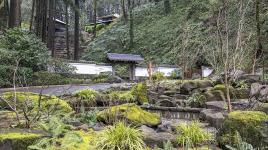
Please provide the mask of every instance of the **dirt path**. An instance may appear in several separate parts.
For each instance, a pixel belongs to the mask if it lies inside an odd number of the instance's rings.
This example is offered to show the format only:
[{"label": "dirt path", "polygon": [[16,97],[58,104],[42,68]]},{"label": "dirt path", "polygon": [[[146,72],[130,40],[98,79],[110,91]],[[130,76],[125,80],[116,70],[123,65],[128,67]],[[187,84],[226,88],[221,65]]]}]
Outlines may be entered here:
[{"label": "dirt path", "polygon": [[[58,96],[66,94],[71,94],[76,92],[77,91],[85,89],[103,90],[105,90],[109,88],[115,84],[104,83],[100,83],[102,84],[83,85],[62,85],[52,86],[40,87],[36,87],[20,88],[16,90],[19,91],[24,92],[29,92],[38,93],[42,92],[43,94],[52,95]],[[14,90],[11,88],[6,88],[4,89],[0,89],[0,94],[5,92],[12,91]]]}]

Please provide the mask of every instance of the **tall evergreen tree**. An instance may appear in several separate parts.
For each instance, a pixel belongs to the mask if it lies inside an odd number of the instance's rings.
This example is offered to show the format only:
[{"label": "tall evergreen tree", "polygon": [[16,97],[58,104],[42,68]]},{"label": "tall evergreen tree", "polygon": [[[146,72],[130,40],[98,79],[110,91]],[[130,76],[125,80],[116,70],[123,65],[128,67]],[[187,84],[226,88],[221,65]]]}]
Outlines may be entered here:
[{"label": "tall evergreen tree", "polygon": [[20,26],[21,22],[21,0],[11,0],[10,3],[10,9],[9,18],[9,22],[8,24],[9,28],[17,27]]},{"label": "tall evergreen tree", "polygon": [[[79,58],[79,11],[75,11],[75,19],[74,34],[74,60],[78,60]],[[76,8],[79,8],[79,0],[75,0],[75,4]]]}]

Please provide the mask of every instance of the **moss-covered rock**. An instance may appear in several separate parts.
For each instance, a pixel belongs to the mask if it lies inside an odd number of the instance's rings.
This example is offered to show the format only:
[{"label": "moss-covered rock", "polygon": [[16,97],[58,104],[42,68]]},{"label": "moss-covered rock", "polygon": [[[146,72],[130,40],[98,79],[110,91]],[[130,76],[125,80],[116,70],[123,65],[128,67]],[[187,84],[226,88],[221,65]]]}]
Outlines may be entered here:
[{"label": "moss-covered rock", "polygon": [[56,146],[54,145],[51,149],[71,150],[76,150],[74,149],[80,150],[84,150],[95,149],[92,147],[94,147],[92,143],[94,139],[95,134],[93,130],[90,130],[86,132],[81,130],[77,131],[72,131],[65,134],[63,138],[59,139],[60,147],[57,144]]},{"label": "moss-covered rock", "polygon": [[13,150],[26,150],[28,146],[32,145],[35,142],[43,136],[42,134],[33,133],[19,132],[1,132],[0,135],[0,149],[6,149],[11,148]]},{"label": "moss-covered rock", "polygon": [[224,101],[225,100],[225,96],[223,92],[219,90],[215,90],[211,91],[210,90],[203,93],[203,94],[205,97],[207,102],[208,101]]},{"label": "moss-covered rock", "polygon": [[255,109],[263,112],[265,112],[267,115],[268,113],[268,103],[262,103]]},{"label": "moss-covered rock", "polygon": [[222,129],[220,132],[219,143],[222,145],[235,145],[237,141],[235,137],[236,131],[238,131],[244,141],[249,143],[253,145],[254,147],[259,148],[267,144],[264,136],[262,132],[264,128],[267,128],[267,123],[264,123],[268,121],[268,115],[263,112],[257,111],[234,111],[233,113],[232,111],[224,121]]},{"label": "moss-covered rock", "polygon": [[[25,104],[27,104],[28,108],[28,110],[32,112],[35,111],[37,112],[39,108],[39,99],[40,101],[40,112],[44,113],[48,112],[52,114],[61,113],[68,113],[72,111],[72,109],[67,102],[58,98],[54,96],[41,95],[33,93],[27,92],[15,92],[17,93],[11,92],[6,92],[8,93],[4,93],[0,96],[4,99],[6,99],[13,107],[15,104],[14,99],[16,95],[16,103],[17,109],[19,112],[22,111],[23,108],[25,108]],[[0,101],[0,106],[8,108],[7,104],[2,101]]]},{"label": "moss-covered rock", "polygon": [[118,120],[124,120],[130,123],[137,125],[141,125],[156,126],[160,124],[161,122],[160,116],[154,113],[151,113],[144,110],[137,106],[136,104],[131,103],[129,104],[125,104],[117,106],[114,106],[104,110],[98,113],[97,116],[98,120],[107,123],[112,123]]},{"label": "moss-covered rock", "polygon": [[185,80],[181,85],[180,92],[183,94],[190,94],[193,90],[198,89],[206,88],[210,87],[214,86],[213,85],[212,81],[208,80]]},{"label": "moss-covered rock", "polygon": [[134,95],[139,103],[140,104],[148,103],[149,99],[148,101],[148,95],[146,83],[138,83],[138,84],[134,86],[131,90],[132,95]]},{"label": "moss-covered rock", "polygon": [[[218,84],[213,87],[209,88],[204,94],[207,99],[207,101],[222,101],[226,100],[227,92],[227,90],[224,84]],[[229,85],[230,95],[231,99],[245,99],[249,98],[249,93],[250,93],[248,89],[235,89],[234,87],[230,86]]]}]

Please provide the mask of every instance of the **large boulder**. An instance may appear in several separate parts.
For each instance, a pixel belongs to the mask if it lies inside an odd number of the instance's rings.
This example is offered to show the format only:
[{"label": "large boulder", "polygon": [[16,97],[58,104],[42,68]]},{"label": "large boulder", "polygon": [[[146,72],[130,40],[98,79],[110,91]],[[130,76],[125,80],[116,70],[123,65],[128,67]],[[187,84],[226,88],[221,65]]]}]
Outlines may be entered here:
[{"label": "large boulder", "polygon": [[140,129],[144,138],[144,141],[148,146],[153,147],[157,146],[163,148],[163,143],[167,142],[168,141],[169,141],[175,144],[176,142],[176,135],[173,134],[169,132],[157,132],[153,129],[146,126],[141,126]]},{"label": "large boulder", "polygon": [[[226,100],[227,92],[227,90],[224,84],[219,84],[215,86],[211,88],[210,88],[205,92],[203,94],[206,98],[207,101],[222,101]],[[235,88],[231,86],[229,86],[229,90],[231,99],[248,99],[250,97],[249,94],[250,93],[249,89],[245,89]]]},{"label": "large boulder", "polygon": [[261,81],[261,75],[255,75],[249,74],[246,74],[242,75],[242,76],[238,78],[238,80],[242,80],[246,82],[247,83],[255,83]]},{"label": "large boulder", "polygon": [[138,106],[135,104],[131,103],[129,104],[125,104],[111,107],[102,111],[97,114],[97,118],[98,120],[109,124],[109,123],[113,123],[116,121],[121,120],[125,120],[130,123],[132,124],[139,125],[156,126],[160,124],[161,122],[160,116],[157,114],[148,112],[142,109]]},{"label": "large boulder", "polygon": [[192,91],[196,89],[202,89],[210,87],[214,86],[213,85],[213,83],[209,80],[187,80],[189,81],[184,81],[181,86],[180,90],[181,94],[191,94]]},{"label": "large boulder", "polygon": [[210,90],[202,94],[206,97],[206,101],[224,101],[225,99],[225,97],[224,92],[223,92],[220,90]]},{"label": "large boulder", "polygon": [[205,120],[210,123],[210,125],[218,129],[221,128],[222,125],[225,117],[224,113],[220,111],[212,109],[205,109],[201,111],[200,114],[201,119]]},{"label": "large boulder", "polygon": [[264,102],[268,102],[268,85],[262,85],[258,83],[254,83],[251,85],[250,96],[251,98],[255,98],[257,100]]}]

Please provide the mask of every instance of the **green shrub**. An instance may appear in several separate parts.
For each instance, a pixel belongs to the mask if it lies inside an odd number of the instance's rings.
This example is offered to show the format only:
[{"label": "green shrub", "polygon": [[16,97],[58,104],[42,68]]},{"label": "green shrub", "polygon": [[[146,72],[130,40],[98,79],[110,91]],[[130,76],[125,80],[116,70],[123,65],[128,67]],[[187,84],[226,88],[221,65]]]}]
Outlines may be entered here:
[{"label": "green shrub", "polygon": [[262,133],[261,134],[263,128],[267,128],[267,124],[266,126],[265,123],[268,119],[268,115],[262,112],[256,111],[235,111],[230,113],[229,113],[228,117],[224,121],[222,129],[220,133],[219,142],[222,145],[226,145],[235,146],[237,143],[236,136],[236,132],[238,131],[244,141],[253,145],[254,147],[259,148],[265,146],[265,138]]},{"label": "green shrub", "polygon": [[164,80],[160,81],[160,82],[159,86],[162,87],[163,87],[167,90],[175,91],[180,89],[180,86],[182,82],[181,80]]},{"label": "green shrub", "polygon": [[[13,86],[13,76],[15,67],[10,65],[0,65],[0,87],[9,87]],[[32,78],[33,74],[33,72],[31,68],[19,67],[17,71],[16,82],[17,86],[19,83],[19,85],[22,84],[18,81],[21,80],[23,85],[24,85],[28,84],[28,80]],[[27,80],[25,81],[24,82],[24,77]]]},{"label": "green shrub", "polygon": [[0,145],[2,142],[11,141],[11,144],[12,150],[20,150],[27,149],[27,147],[31,145],[43,136],[45,135],[35,133],[19,132],[3,132],[1,133],[0,134]]},{"label": "green shrub", "polygon": [[107,95],[106,98],[109,100],[107,101],[114,102],[127,103],[131,103],[135,102],[136,99],[135,98],[132,93],[133,92],[127,91],[113,91]]},{"label": "green shrub", "polygon": [[253,146],[252,145],[247,143],[243,141],[242,140],[242,139],[239,133],[237,132],[236,131],[236,135],[235,139],[237,140],[237,145],[236,143],[235,148],[231,146],[227,145],[226,147],[231,150],[254,150]]},{"label": "green shrub", "polygon": [[1,57],[0,58],[1,63],[4,64],[8,65],[12,65],[17,64],[13,61],[18,60],[19,60],[20,67],[25,67],[30,68],[34,71],[38,71],[46,69],[48,63],[51,59],[48,52],[49,52],[45,44],[38,38],[33,34],[29,32],[21,30],[22,29],[16,28],[12,28],[14,29],[9,29],[4,35],[0,37],[0,49],[2,49],[0,52]]},{"label": "green shrub", "polygon": [[65,77],[60,74],[56,73],[53,73],[45,71],[41,71],[39,72],[35,72],[33,75],[31,83],[32,85],[36,85],[40,86],[45,85],[57,85],[70,84],[71,80],[71,79]]},{"label": "green shrub", "polygon": [[140,104],[148,103],[149,102],[148,97],[147,87],[145,82],[143,83],[139,83],[133,87],[132,88],[131,90],[132,96],[133,94],[139,103]]},{"label": "green shrub", "polygon": [[98,135],[97,141],[96,144],[97,149],[108,150],[143,150],[145,149],[145,145],[142,139],[142,135],[140,131],[125,124],[125,123],[120,122],[114,125],[115,126],[108,127]]},{"label": "green shrub", "polygon": [[100,99],[101,96],[99,92],[91,89],[84,89],[86,90],[82,90],[77,92],[72,96],[74,97],[70,99],[69,103],[71,103],[73,107],[87,107],[95,105],[97,100]]},{"label": "green shrub", "polygon": [[87,90],[82,90],[78,92],[75,93],[74,96],[81,100],[88,102],[95,102],[97,98],[100,94],[99,92],[91,89],[85,89]]},{"label": "green shrub", "polygon": [[184,147],[194,148],[195,147],[199,144],[213,140],[212,135],[208,133],[202,129],[200,123],[198,122],[194,122],[190,124],[183,123],[179,125],[176,129],[178,135],[177,139],[178,143]]},{"label": "green shrub", "polygon": [[[89,33],[92,33],[93,31],[94,25],[88,25],[90,26],[85,26],[85,31]],[[99,31],[105,27],[105,25],[103,24],[97,24],[96,27],[96,31]]]},{"label": "green shrub", "polygon": [[76,117],[78,118],[80,122],[90,125],[94,125],[97,121],[97,115],[98,111],[96,110],[92,111],[83,111]]},{"label": "green shrub", "polygon": [[76,68],[72,66],[68,63],[66,63],[66,61],[59,59],[54,59],[50,61],[49,64],[50,69],[54,71],[56,73],[66,74],[70,74],[75,73],[73,72],[77,69]]},{"label": "green shrub", "polygon": [[187,98],[187,105],[191,106],[192,107],[203,107],[205,106],[206,98],[203,94],[196,92],[194,93]]},{"label": "green shrub", "polygon": [[[40,110],[39,113],[41,115],[45,115],[43,116],[49,115],[72,112],[72,108],[68,105],[68,103],[54,96],[49,96],[26,92],[25,93],[21,92],[16,92],[16,97],[17,103],[16,101],[17,110],[22,113],[23,109],[25,109],[27,115],[35,115],[39,112],[37,111]],[[6,99],[13,107],[15,104],[14,99],[15,93],[13,92],[9,92],[1,94],[1,98]],[[3,107],[9,108],[5,102],[0,101],[0,106]],[[40,108],[39,105],[39,99],[40,101]],[[26,110],[26,105],[24,104],[27,104],[27,108]]]},{"label": "green shrub", "polygon": [[118,82],[117,78],[113,76],[111,72],[101,72],[100,74],[94,77],[93,77],[92,81],[98,83],[113,83]]},{"label": "green shrub", "polygon": [[54,150],[55,149],[71,150],[75,149],[84,150],[92,149],[90,143],[93,139],[94,135],[93,136],[94,132],[92,131],[85,132],[83,131],[70,131],[71,127],[71,126],[64,123],[64,119],[67,119],[65,118],[60,118],[53,116],[48,122],[42,123],[41,122],[40,127],[45,131],[51,135],[41,139],[34,144],[30,146],[29,145],[29,149],[37,150],[44,149]]},{"label": "green shrub", "polygon": [[176,69],[172,71],[170,77],[172,79],[180,79],[182,76],[182,72],[180,71],[182,70]]},{"label": "green shrub", "polygon": [[242,89],[248,89],[249,87],[249,86],[246,82],[245,80],[238,80],[240,81],[236,81],[234,84],[236,85],[233,87],[237,88]]},{"label": "green shrub", "polygon": [[124,120],[136,125],[141,125],[156,126],[161,123],[161,121],[160,116],[154,113],[147,112],[136,105],[134,104],[124,104],[122,105],[114,106],[99,112],[97,115],[98,120],[107,123],[113,123],[119,120]]},{"label": "green shrub", "polygon": [[152,79],[155,81],[160,81],[164,79],[165,79],[164,73],[157,71],[158,72],[154,72],[152,75]]}]

